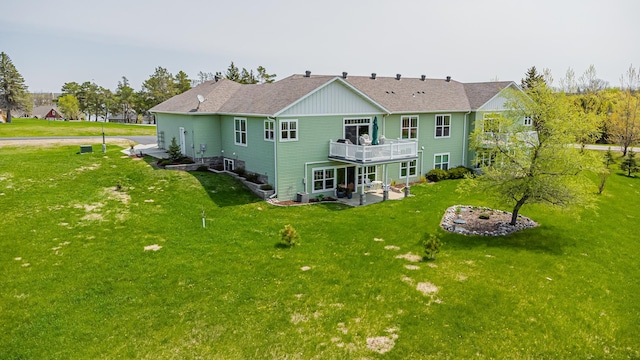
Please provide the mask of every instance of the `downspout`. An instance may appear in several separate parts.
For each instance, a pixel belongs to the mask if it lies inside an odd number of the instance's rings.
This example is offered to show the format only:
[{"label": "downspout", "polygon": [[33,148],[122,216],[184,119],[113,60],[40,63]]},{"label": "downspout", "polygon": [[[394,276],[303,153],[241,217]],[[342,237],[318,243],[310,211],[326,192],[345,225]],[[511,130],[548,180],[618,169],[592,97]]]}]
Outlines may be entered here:
[{"label": "downspout", "polygon": [[276,129],[277,127],[277,123],[276,119],[271,118],[267,115],[267,120],[273,120],[274,122],[274,147],[273,145],[274,153],[274,194],[268,197],[270,198],[268,199],[273,199],[277,197],[278,191],[278,165],[277,151],[278,133]]},{"label": "downspout", "polygon": [[467,134],[467,117],[471,112],[471,110],[464,115],[463,132],[463,139],[462,160],[462,165],[466,167],[466,152],[468,151],[467,146],[468,135]]}]

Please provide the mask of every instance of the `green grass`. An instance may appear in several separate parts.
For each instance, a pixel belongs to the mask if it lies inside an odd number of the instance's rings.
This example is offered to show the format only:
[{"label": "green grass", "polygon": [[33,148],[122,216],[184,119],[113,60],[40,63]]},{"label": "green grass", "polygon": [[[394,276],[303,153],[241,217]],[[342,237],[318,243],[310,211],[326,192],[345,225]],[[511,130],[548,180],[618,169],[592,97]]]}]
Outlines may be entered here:
[{"label": "green grass", "polygon": [[[521,213],[542,223],[540,227],[503,238],[469,237],[441,232],[438,225],[445,208],[455,204],[488,205],[478,193],[462,199],[455,180],[412,187],[415,197],[352,209],[336,204],[279,208],[260,201],[229,176],[156,170],[145,162],[121,157],[117,147],[108,147],[107,158],[98,153],[77,155],[77,146],[46,149],[2,148],[0,167],[0,359],[135,358],[207,358],[218,359],[253,358],[321,359],[354,358],[434,359],[495,358],[530,359],[640,358],[640,268],[637,256],[639,226],[640,180],[612,174],[598,204],[598,212],[556,212],[537,206],[525,207]],[[420,240],[425,233],[438,233],[444,244],[435,261],[412,263],[394,256],[408,253],[421,254]],[[366,348],[367,337],[396,337],[391,352],[381,355]],[[295,226],[302,244],[289,249],[280,248],[280,231],[287,223]],[[436,295],[426,296],[415,289],[423,281],[439,287]],[[142,250],[153,243],[163,247],[157,252]],[[200,223],[203,208],[208,222],[205,230]],[[418,271],[405,268],[408,264],[419,265]],[[389,245],[399,246],[400,250],[386,250]]]},{"label": "green grass", "polygon": [[58,136],[102,136],[102,130],[104,125],[104,131],[106,136],[152,136],[156,135],[156,126],[96,122],[80,121],[60,121],[24,118],[14,118],[10,124],[0,123],[0,137],[35,137]]}]

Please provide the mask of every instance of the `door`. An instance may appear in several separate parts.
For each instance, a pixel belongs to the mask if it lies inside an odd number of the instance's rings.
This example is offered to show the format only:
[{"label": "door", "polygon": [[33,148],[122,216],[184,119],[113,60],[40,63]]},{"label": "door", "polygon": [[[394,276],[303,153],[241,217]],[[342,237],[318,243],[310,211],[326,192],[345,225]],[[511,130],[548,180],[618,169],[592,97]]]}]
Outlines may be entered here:
[{"label": "door", "polygon": [[180,147],[181,153],[184,155],[186,155],[186,149],[185,134],[186,132],[184,127],[180,127],[179,129]]}]

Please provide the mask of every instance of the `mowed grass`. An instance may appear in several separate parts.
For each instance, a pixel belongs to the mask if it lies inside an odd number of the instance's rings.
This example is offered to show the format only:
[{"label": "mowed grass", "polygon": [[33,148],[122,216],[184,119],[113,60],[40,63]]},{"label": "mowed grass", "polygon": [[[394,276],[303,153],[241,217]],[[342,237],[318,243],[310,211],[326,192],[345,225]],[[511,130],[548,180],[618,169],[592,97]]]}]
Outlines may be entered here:
[{"label": "mowed grass", "polygon": [[30,137],[63,136],[102,136],[102,130],[104,126],[105,136],[152,136],[156,135],[156,127],[147,125],[126,124],[80,121],[57,121],[51,120],[24,118],[14,118],[11,123],[0,123],[0,137]]},{"label": "mowed grass", "polygon": [[[109,146],[106,158],[100,153],[77,155],[77,146],[45,149],[3,148],[0,163],[0,359],[134,358],[289,359],[385,358],[404,359],[476,358],[549,359],[570,358],[640,358],[640,263],[637,256],[640,211],[640,180],[612,174],[596,211],[556,212],[537,206],[525,207],[521,213],[540,222],[541,227],[502,238],[470,237],[445,233],[438,226],[445,209],[454,204],[489,205],[480,194],[460,195],[456,180],[412,187],[414,197],[352,209],[338,204],[278,207],[260,201],[228,175],[157,170],[144,161],[122,158],[118,148]],[[395,256],[421,253],[420,237],[429,233],[438,233],[445,245],[435,261],[413,263]],[[277,246],[280,228],[291,223],[300,235],[301,245],[286,250]],[[437,287],[436,293],[424,294],[416,289],[424,282]],[[155,244],[163,247],[157,251],[144,251],[144,247]],[[208,226],[202,229],[202,211]]]}]

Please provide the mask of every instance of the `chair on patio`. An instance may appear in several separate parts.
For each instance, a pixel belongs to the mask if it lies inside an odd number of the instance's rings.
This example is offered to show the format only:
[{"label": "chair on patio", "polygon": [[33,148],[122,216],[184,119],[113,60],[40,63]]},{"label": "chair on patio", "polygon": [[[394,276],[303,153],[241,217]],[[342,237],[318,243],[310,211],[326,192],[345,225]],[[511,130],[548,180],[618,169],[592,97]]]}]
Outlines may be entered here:
[{"label": "chair on patio", "polygon": [[368,134],[364,134],[359,137],[359,145],[371,145],[371,139],[370,139]]}]

